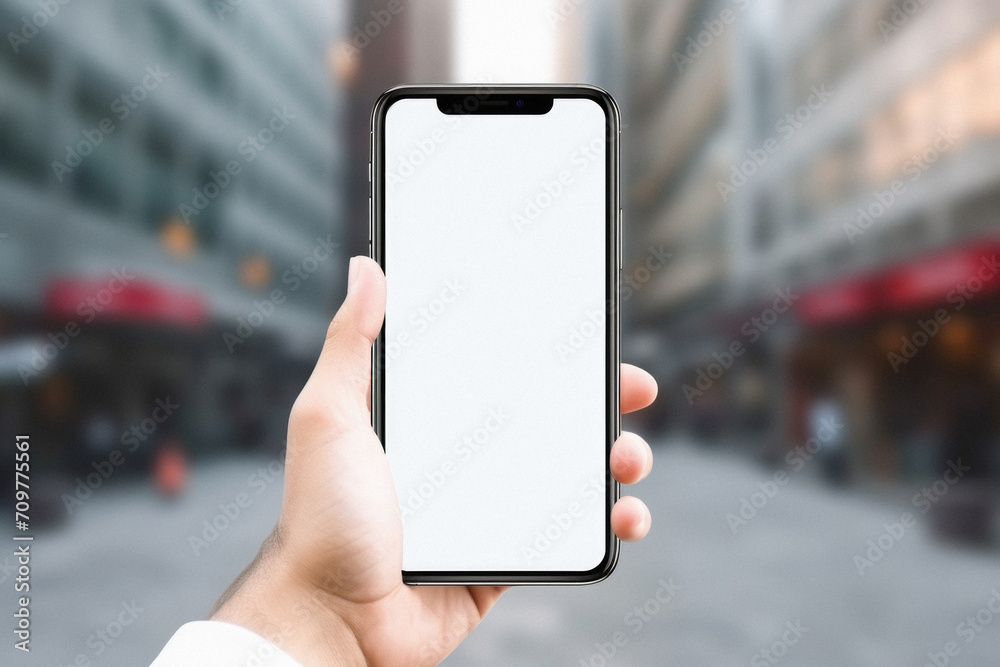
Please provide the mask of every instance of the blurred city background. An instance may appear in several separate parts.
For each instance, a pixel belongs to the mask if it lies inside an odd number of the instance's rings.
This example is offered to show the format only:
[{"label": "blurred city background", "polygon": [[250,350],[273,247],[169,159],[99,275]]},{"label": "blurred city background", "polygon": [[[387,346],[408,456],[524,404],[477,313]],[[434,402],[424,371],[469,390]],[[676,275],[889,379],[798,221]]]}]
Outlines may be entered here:
[{"label": "blurred city background", "polygon": [[[612,579],[587,588],[513,590],[446,664],[607,665],[991,665],[1000,661],[1000,122],[1000,1],[992,0],[341,0],[0,0],[0,427],[4,504],[12,513],[14,435],[31,435],[33,485],[33,653],[16,657],[8,634],[3,664],[147,664],[180,623],[203,617],[278,518],[286,413],[307,377],[345,287],[347,257],[367,251],[369,118],[373,102],[384,89],[407,82],[589,82],[610,90],[623,110],[623,360],[647,367],[661,383],[656,405],[625,423],[655,445],[657,470],[635,490],[653,509],[653,533],[641,545],[626,545]],[[13,556],[0,556],[4,611],[13,609]],[[235,519],[223,510],[241,492],[254,501]]]}]

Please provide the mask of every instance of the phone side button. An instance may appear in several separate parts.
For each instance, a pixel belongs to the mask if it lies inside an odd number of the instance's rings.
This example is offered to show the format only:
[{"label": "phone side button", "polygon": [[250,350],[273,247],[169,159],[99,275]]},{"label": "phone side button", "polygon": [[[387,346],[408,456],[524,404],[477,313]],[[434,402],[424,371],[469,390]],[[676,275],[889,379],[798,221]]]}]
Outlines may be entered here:
[{"label": "phone side button", "polygon": [[623,210],[619,208],[618,223],[618,255],[619,271],[622,271],[623,259]]}]

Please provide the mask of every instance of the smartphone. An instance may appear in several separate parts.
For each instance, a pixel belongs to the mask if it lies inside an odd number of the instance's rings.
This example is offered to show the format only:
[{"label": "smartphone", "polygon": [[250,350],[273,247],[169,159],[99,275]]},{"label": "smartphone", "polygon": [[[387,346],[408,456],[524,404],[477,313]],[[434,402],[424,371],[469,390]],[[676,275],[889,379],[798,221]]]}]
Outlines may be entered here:
[{"label": "smartphone", "polygon": [[620,433],[618,300],[621,245],[619,195],[619,110],[610,94],[591,86],[407,86],[386,91],[375,104],[372,120],[370,253],[386,273],[387,302],[384,326],[373,348],[372,419],[392,471],[403,524],[403,581],[409,584],[584,584],[607,578],[617,563],[619,544],[610,527],[610,511],[620,491],[609,470],[609,450]]}]

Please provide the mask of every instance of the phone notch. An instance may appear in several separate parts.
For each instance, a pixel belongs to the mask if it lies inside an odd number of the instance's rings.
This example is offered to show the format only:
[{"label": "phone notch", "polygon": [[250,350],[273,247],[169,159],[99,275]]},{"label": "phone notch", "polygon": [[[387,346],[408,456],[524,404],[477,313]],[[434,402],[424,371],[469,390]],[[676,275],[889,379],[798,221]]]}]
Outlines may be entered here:
[{"label": "phone notch", "polygon": [[544,115],[552,109],[554,96],[550,94],[506,92],[500,93],[490,93],[486,90],[478,90],[473,94],[443,94],[436,97],[438,109],[443,113],[451,115]]}]

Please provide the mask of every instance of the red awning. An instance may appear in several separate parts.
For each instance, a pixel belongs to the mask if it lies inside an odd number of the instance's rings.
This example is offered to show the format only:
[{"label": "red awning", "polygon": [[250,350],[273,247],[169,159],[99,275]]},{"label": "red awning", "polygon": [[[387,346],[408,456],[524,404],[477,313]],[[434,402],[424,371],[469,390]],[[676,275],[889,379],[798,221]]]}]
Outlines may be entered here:
[{"label": "red awning", "polygon": [[954,248],[928,257],[904,264],[888,272],[883,279],[883,296],[886,306],[895,310],[902,310],[945,303],[949,294],[961,288],[974,293],[990,292],[1000,288],[1000,278],[993,267],[1000,256],[1000,242],[983,242],[971,246]]},{"label": "red awning", "polygon": [[101,278],[63,278],[52,281],[47,287],[44,302],[44,311],[47,316],[80,321],[111,321],[167,325],[193,328],[202,326],[208,319],[208,308],[200,295],[117,274]]},{"label": "red awning", "polygon": [[815,289],[803,294],[795,305],[799,316],[808,325],[818,325],[840,323],[860,320],[877,310],[879,303],[877,287],[871,279],[856,279]]},{"label": "red awning", "polygon": [[876,312],[899,312],[938,305],[947,308],[949,296],[964,290],[973,297],[1000,290],[1000,275],[997,262],[1000,257],[1000,241],[985,241],[949,249],[892,266],[880,272],[813,289],[804,293],[796,304],[796,312],[805,324],[815,326],[858,321]]}]

